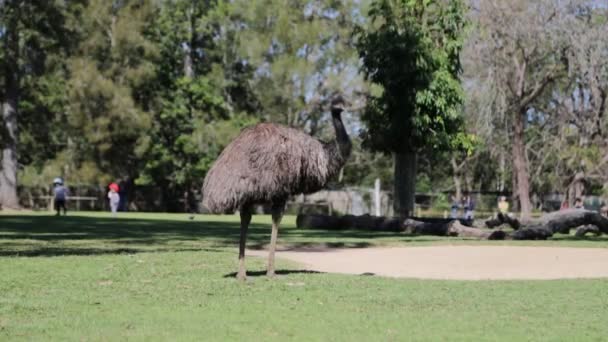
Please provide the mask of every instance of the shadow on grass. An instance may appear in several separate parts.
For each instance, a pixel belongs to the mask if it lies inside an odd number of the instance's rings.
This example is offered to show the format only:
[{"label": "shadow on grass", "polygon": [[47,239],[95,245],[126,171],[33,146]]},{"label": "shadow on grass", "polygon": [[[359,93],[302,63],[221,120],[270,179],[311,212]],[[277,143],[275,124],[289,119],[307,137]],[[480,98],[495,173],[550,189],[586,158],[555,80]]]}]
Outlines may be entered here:
[{"label": "shadow on grass", "polygon": [[[185,221],[165,219],[131,218],[115,218],[72,216],[68,217],[16,215],[12,216],[0,216],[0,256],[28,256],[93,255],[172,251],[219,251],[223,248],[237,248],[240,233],[238,221],[229,221],[207,217],[202,220]],[[399,237],[397,233],[384,232],[304,230],[289,228],[280,230],[280,243],[291,249],[336,248],[364,248],[374,246],[373,239],[385,237]],[[270,224],[251,224],[248,234],[248,248],[263,249],[270,241]]]},{"label": "shadow on grass", "polygon": [[606,236],[604,235],[600,235],[598,236],[589,234],[585,236],[566,235],[564,234],[555,234],[552,238],[552,240],[557,241],[574,241],[605,242],[606,240]]},{"label": "shadow on grass", "polygon": [[[331,249],[342,248],[366,248],[375,246],[375,244],[370,242],[329,242],[307,241],[302,241],[298,242],[291,242],[286,245],[277,245],[277,251],[294,251],[317,252],[324,252]],[[267,245],[266,243],[262,243],[258,244],[248,244],[248,249],[255,250],[262,250],[266,249]]]},{"label": "shadow on grass", "polygon": [[[277,270],[275,271],[275,275],[280,275],[301,274],[323,274],[324,272],[313,271],[311,270],[287,270],[281,269],[283,270]],[[247,277],[257,277],[266,276],[266,271],[247,271]],[[234,272],[224,275],[224,278],[235,278],[237,274],[237,272]]]},{"label": "shadow on grass", "polygon": [[[104,249],[96,248],[80,248],[76,247],[56,248],[50,247],[52,248],[41,247],[43,248],[38,248],[18,250],[0,250],[0,257],[37,257],[60,256],[88,256],[97,255],[120,254],[135,254],[143,252],[149,253],[160,252],[165,252],[169,250],[165,249],[148,249],[118,248],[108,248]],[[171,249],[172,252],[197,252],[202,251],[216,252],[220,251],[216,249],[198,248],[183,248],[181,249]]]},{"label": "shadow on grass", "polygon": [[[170,252],[203,251],[224,252],[236,250],[240,234],[238,218],[206,216],[190,221],[139,217],[141,218],[124,217],[120,218],[76,216],[59,217],[51,216],[9,215],[0,217],[0,256],[25,256],[30,257],[43,256],[78,255],[131,254],[145,252]],[[397,232],[375,232],[356,230],[320,230],[298,229],[286,225],[279,233],[279,249],[321,252],[331,248],[368,248],[384,244],[388,241],[410,244],[444,241],[470,240],[466,238],[453,238],[405,235]],[[247,245],[249,249],[264,249],[270,240],[270,224],[252,223],[249,229]],[[551,240],[567,242],[587,241],[591,243],[605,244],[608,240],[607,236],[596,236],[579,237],[568,235],[557,235]]]}]

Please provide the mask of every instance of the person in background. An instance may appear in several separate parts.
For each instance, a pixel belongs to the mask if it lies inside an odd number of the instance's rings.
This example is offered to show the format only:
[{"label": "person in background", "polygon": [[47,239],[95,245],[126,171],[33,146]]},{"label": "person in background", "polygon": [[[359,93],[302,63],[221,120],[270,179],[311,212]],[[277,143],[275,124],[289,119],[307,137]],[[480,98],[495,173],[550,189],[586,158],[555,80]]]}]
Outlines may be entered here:
[{"label": "person in background", "polygon": [[464,198],[463,200],[464,214],[464,219],[467,220],[473,220],[474,218],[475,203],[473,199],[470,194],[467,193]]},{"label": "person in background", "polygon": [[459,203],[456,195],[452,193],[450,196],[451,208],[450,214],[450,218],[458,218],[458,214],[460,203]]},{"label": "person in background", "polygon": [[608,204],[605,205],[600,208],[600,214],[603,216],[608,217]]},{"label": "person in background", "polygon": [[68,196],[68,190],[63,184],[63,179],[58,177],[54,179],[54,185],[53,189],[54,197],[54,207],[56,211],[56,216],[60,216],[60,210],[63,209],[64,216],[67,215],[67,210],[66,203]]},{"label": "person in background", "polygon": [[113,218],[117,216],[116,215],[120,201],[119,188],[117,184],[112,182],[109,186],[108,198]]},{"label": "person in background", "polygon": [[508,213],[509,215],[509,204],[505,196],[500,196],[498,204],[498,207],[499,213],[507,215]]},{"label": "person in background", "polygon": [[574,209],[584,209],[584,204],[582,200],[582,199],[577,197],[575,200],[574,205]]},{"label": "person in background", "polygon": [[120,198],[118,209],[120,211],[126,212],[127,210],[128,205],[127,200],[127,188],[128,181],[127,183],[127,178],[121,180],[118,184],[119,185],[119,189],[118,193]]}]

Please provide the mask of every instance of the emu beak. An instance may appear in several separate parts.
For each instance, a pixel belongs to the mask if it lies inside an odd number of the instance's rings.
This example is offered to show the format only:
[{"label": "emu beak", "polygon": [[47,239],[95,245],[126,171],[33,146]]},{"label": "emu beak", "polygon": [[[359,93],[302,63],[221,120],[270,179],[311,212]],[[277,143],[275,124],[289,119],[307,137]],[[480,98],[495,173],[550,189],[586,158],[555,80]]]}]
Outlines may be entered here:
[{"label": "emu beak", "polygon": [[334,96],[331,102],[331,111],[340,111],[340,112],[344,111],[350,106],[346,100],[340,95],[335,95],[337,96]]}]

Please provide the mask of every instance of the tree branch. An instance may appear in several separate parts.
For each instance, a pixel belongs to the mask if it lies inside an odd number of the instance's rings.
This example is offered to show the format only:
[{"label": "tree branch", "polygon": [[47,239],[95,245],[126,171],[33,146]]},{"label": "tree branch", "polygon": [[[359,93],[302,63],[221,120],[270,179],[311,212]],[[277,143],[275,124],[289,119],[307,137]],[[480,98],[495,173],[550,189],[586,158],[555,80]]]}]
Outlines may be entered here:
[{"label": "tree branch", "polygon": [[522,108],[526,107],[538,97],[544,90],[547,86],[549,84],[556,78],[557,71],[560,70],[558,66],[554,65],[545,75],[540,81],[536,82],[533,88],[528,92],[522,96],[522,99],[519,105],[521,109]]}]

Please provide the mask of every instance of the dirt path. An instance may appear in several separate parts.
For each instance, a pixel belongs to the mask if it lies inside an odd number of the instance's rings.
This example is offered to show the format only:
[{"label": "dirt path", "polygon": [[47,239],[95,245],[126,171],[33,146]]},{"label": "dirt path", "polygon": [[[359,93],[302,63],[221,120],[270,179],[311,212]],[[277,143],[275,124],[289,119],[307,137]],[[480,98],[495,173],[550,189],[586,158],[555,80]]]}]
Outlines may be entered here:
[{"label": "dirt path", "polygon": [[[573,278],[595,278],[608,277],[608,249],[599,248],[520,247],[516,246],[434,246],[430,247],[406,247],[382,248],[302,250],[277,251],[277,257],[301,263],[307,270],[334,273],[358,274],[371,273],[384,276],[413,278],[475,280],[494,279],[550,279]],[[248,255],[267,257],[267,251],[248,251]]]}]

